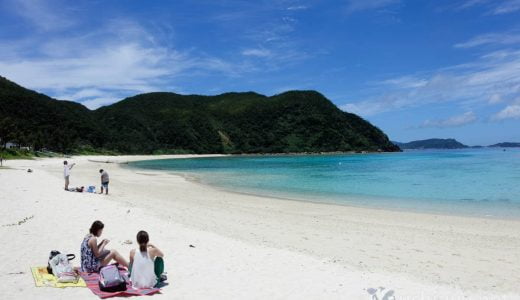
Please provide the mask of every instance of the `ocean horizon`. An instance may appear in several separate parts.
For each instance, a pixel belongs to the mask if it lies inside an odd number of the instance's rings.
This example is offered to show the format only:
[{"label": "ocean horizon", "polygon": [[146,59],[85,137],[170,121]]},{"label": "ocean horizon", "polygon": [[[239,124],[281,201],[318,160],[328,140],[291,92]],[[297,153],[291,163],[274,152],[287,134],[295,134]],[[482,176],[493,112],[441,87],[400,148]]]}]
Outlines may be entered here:
[{"label": "ocean horizon", "polygon": [[131,167],[146,169],[161,170],[191,178],[205,184],[231,191],[279,198],[363,207],[470,216],[520,219],[520,149],[485,148],[481,149],[436,150],[416,150],[397,153],[349,154],[334,155],[234,156],[203,158],[153,160],[140,161],[129,163]]}]

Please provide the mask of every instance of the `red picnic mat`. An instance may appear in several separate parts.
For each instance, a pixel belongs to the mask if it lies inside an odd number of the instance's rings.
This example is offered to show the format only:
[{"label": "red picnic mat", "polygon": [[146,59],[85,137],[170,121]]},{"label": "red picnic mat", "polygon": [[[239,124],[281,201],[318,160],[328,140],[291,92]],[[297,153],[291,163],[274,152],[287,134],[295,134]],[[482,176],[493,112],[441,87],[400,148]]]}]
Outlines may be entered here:
[{"label": "red picnic mat", "polygon": [[[99,273],[91,273],[81,272],[80,275],[85,281],[87,286],[94,294],[98,296],[102,299],[112,297],[123,297],[136,296],[151,295],[160,292],[159,288],[136,289],[132,287],[130,282],[127,281],[127,291],[111,292],[105,292],[100,290],[99,285]],[[120,272],[125,271],[120,269]]]}]

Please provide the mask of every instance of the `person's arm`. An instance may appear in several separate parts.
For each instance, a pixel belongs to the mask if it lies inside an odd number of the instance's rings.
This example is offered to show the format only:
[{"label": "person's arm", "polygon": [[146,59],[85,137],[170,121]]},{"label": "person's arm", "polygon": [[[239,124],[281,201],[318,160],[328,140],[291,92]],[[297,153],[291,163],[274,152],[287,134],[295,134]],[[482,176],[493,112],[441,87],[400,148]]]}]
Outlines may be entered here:
[{"label": "person's arm", "polygon": [[104,248],[108,242],[108,240],[104,239],[98,246],[97,242],[97,238],[96,237],[92,237],[89,241],[88,243],[92,250],[95,257],[99,257],[101,253],[102,251],[103,253]]},{"label": "person's arm", "polygon": [[135,249],[133,249],[130,251],[129,258],[129,265],[133,265],[134,258],[135,254]]},{"label": "person's arm", "polygon": [[72,169],[74,167],[75,163],[71,164],[69,169]]},{"label": "person's arm", "polygon": [[150,248],[150,254],[153,254],[151,255],[155,257],[151,258],[154,259],[156,257],[164,257],[164,255],[162,251],[158,248],[152,244],[150,243],[148,243],[148,247]]},{"label": "person's arm", "polygon": [[109,243],[109,240],[107,239],[103,239],[101,243],[98,246],[98,250],[100,255],[102,251],[103,252],[105,249],[104,250],[105,246]]}]

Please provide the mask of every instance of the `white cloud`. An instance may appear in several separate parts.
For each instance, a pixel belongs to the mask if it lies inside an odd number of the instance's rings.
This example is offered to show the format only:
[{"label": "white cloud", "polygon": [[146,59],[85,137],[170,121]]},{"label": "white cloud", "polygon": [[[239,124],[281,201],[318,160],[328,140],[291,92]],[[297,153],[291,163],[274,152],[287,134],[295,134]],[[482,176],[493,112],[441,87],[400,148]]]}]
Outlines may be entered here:
[{"label": "white cloud", "polygon": [[349,112],[364,116],[369,116],[378,114],[383,112],[399,110],[404,107],[408,106],[408,100],[404,97],[402,97],[397,94],[386,93],[375,99],[363,101],[352,103],[348,103],[340,106],[340,108],[348,112]]},{"label": "white cloud", "polygon": [[492,116],[492,120],[501,121],[499,120],[512,119],[520,119],[520,104],[513,104],[507,106],[502,110]]},{"label": "white cloud", "polygon": [[477,119],[476,115],[472,111],[468,111],[463,114],[451,117],[447,119],[437,120],[428,120],[424,121],[420,127],[434,127],[439,128],[458,127],[469,124],[474,123]]},{"label": "white cloud", "polygon": [[477,5],[485,3],[489,1],[490,0],[468,0],[457,7],[460,9],[464,9],[476,6]]},{"label": "white cloud", "polygon": [[243,58],[257,71],[275,71],[295,64],[309,58],[311,56],[301,47],[300,40],[293,37],[294,32],[298,21],[291,17],[284,17],[257,27],[247,29],[243,36],[245,45],[251,44],[255,46],[246,47],[240,53]]},{"label": "white cloud", "polygon": [[3,54],[0,58],[0,68],[2,75],[26,87],[39,90],[57,98],[81,102],[92,108],[107,104],[134,94],[169,89],[173,80],[179,77],[202,73],[221,74],[232,77],[248,71],[247,65],[234,64],[212,56],[197,54],[192,51],[180,51],[164,45],[155,40],[154,36],[140,25],[129,20],[116,19],[100,25],[98,30],[66,37],[50,32],[34,35],[30,38],[0,42],[0,48]]},{"label": "white cloud", "polygon": [[75,24],[74,19],[67,16],[64,9],[59,4],[52,7],[50,5],[50,1],[34,0],[17,0],[15,1],[9,1],[7,5],[12,11],[30,23],[36,26],[38,30],[44,31],[59,30],[65,29]]},{"label": "white cloud", "polygon": [[82,89],[78,91],[69,94],[65,94],[54,96],[58,99],[79,99],[93,97],[99,97],[104,95],[105,93],[103,90],[95,88],[85,88],[87,89]]},{"label": "white cloud", "polygon": [[242,51],[242,55],[248,56],[267,57],[271,55],[271,51],[266,49],[260,49],[256,48],[258,49],[247,49]]},{"label": "white cloud", "polygon": [[512,13],[517,11],[520,10],[520,0],[508,0],[504,1],[498,5],[493,9],[492,14],[499,15],[499,14],[503,14]]},{"label": "white cloud", "polygon": [[489,53],[482,56],[474,62],[441,69],[429,73],[418,75],[408,75],[382,81],[373,87],[374,96],[345,104],[342,109],[366,116],[373,115],[389,111],[393,111],[435,103],[444,102],[455,102],[461,104],[489,104],[490,99],[497,101],[501,99],[513,99],[520,95],[520,50],[503,50]]},{"label": "white cloud", "polygon": [[87,45],[83,51],[67,57],[55,57],[49,56],[30,58],[22,58],[10,60],[0,60],[0,68],[5,76],[24,86],[37,89],[45,89],[54,91],[53,95],[60,94],[70,94],[74,91],[72,100],[81,101],[89,92],[109,89],[142,92],[152,90],[160,85],[160,77],[175,75],[194,65],[193,61],[181,54],[158,47],[147,46],[135,41],[129,41],[123,44],[114,44],[106,40],[95,46]]},{"label": "white cloud", "polygon": [[81,103],[85,106],[90,109],[96,109],[102,106],[109,105],[117,101],[121,100],[120,98],[116,97],[106,97],[107,93],[105,93],[104,96],[82,101]]},{"label": "white cloud", "polygon": [[213,15],[208,16],[208,20],[215,23],[215,26],[225,26],[232,29],[234,42],[240,45],[233,60],[240,60],[243,65],[257,72],[266,72],[277,71],[300,62],[310,57],[303,44],[304,38],[294,36],[299,24],[299,18],[301,11],[308,9],[307,3],[293,0],[276,0],[274,1],[247,1],[237,2],[233,1],[221,3],[217,1],[218,5],[223,5],[226,9],[222,11],[217,10]]},{"label": "white cloud", "polygon": [[286,9],[288,10],[304,10],[308,9],[308,7],[304,5],[294,5],[296,6],[291,6]]},{"label": "white cloud", "polygon": [[[307,7],[295,1],[280,0],[273,4],[245,2],[237,8],[235,2],[221,3],[235,17],[218,19],[219,26],[224,22],[234,27],[239,46],[235,56],[213,56],[189,45],[181,47],[173,44],[171,25],[163,25],[159,20],[147,28],[127,18],[106,18],[94,27],[86,24],[80,9],[69,4],[60,6],[60,0],[20,0],[7,0],[5,7],[27,27],[19,38],[0,39],[0,74],[28,88],[37,90],[56,98],[77,101],[93,108],[139,93],[162,90],[182,92],[176,85],[191,78],[204,77],[235,78],[255,72],[273,72],[297,63],[309,57],[293,34],[298,22],[296,15]],[[242,26],[251,16],[260,17],[262,22],[254,21],[251,26]],[[215,22],[215,18],[208,15],[208,22]]]},{"label": "white cloud", "polygon": [[520,0],[466,0],[461,4],[456,7],[456,9],[460,10],[464,9],[468,9],[479,6],[483,6],[487,11],[487,15],[498,15],[512,13],[520,10]]},{"label": "white cloud", "polygon": [[402,1],[398,0],[348,0],[347,3],[347,12],[350,13],[368,10],[381,8],[400,3]]},{"label": "white cloud", "polygon": [[491,104],[496,104],[502,102],[503,100],[501,95],[497,93],[498,94],[492,94],[489,99],[488,102]]},{"label": "white cloud", "polygon": [[393,85],[405,88],[417,88],[425,86],[428,82],[427,80],[419,78],[416,78],[412,76],[404,76],[404,77],[389,79],[385,80],[380,83],[384,84]]},{"label": "white cloud", "polygon": [[454,45],[455,48],[469,48],[488,44],[495,45],[509,45],[520,44],[520,33],[516,32],[511,33],[504,33],[506,34],[495,33],[480,35],[468,41]]}]

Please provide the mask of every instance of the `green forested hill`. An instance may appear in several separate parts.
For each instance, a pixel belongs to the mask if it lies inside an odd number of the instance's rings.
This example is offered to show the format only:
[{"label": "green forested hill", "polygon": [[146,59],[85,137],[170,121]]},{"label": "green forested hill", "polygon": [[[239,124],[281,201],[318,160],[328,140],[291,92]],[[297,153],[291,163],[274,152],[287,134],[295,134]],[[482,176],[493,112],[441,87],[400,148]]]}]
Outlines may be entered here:
[{"label": "green forested hill", "polygon": [[64,152],[71,151],[73,147],[84,144],[99,147],[103,143],[103,138],[99,131],[91,111],[79,103],[68,101],[59,101],[42,94],[21,87],[0,76],[0,139],[4,145],[9,140],[24,145],[29,145],[36,149],[46,148]]},{"label": "green forested hill", "polygon": [[314,91],[292,91],[269,97],[254,93],[228,93],[215,96],[183,95],[162,92],[137,95],[108,106],[92,111],[75,102],[59,101],[21,87],[0,76],[0,139],[18,141],[38,149],[42,147],[61,152],[71,152],[82,148],[111,150],[123,153],[191,152],[198,153],[263,153],[361,151],[395,151],[400,149],[391,143],[383,132],[358,116],[342,111],[322,95]]}]

